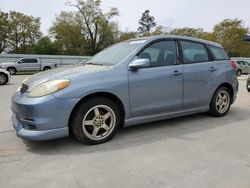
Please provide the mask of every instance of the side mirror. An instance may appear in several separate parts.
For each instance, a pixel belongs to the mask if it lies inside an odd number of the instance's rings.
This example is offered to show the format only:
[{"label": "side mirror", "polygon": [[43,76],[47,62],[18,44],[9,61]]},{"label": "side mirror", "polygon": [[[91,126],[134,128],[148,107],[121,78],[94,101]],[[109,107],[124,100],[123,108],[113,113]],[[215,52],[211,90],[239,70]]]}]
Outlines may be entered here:
[{"label": "side mirror", "polygon": [[142,68],[146,68],[150,67],[150,60],[148,59],[137,59],[135,60],[129,64],[129,68],[133,70],[141,69]]}]

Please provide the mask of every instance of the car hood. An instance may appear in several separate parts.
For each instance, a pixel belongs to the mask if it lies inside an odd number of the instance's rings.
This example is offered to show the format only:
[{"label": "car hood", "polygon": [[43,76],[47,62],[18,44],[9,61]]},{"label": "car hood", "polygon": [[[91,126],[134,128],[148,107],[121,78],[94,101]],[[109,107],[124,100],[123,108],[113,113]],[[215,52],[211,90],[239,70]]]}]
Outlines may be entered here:
[{"label": "car hood", "polygon": [[36,85],[50,80],[63,79],[70,79],[71,81],[76,80],[80,77],[82,78],[82,76],[87,77],[85,76],[89,77],[98,75],[102,72],[112,69],[112,66],[107,66],[89,65],[85,65],[83,66],[65,67],[57,68],[47,71],[38,73],[30,77],[26,78],[23,82],[25,84],[31,86],[31,87]]},{"label": "car hood", "polygon": [[5,65],[16,64],[16,62],[4,62],[0,63],[0,65]]}]

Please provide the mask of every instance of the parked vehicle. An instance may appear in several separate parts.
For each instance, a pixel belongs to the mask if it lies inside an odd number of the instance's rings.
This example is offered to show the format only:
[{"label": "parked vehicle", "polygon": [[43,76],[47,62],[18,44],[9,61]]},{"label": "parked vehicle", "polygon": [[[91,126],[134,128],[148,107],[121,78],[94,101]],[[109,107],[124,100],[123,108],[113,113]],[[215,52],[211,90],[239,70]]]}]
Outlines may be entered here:
[{"label": "parked vehicle", "polygon": [[246,86],[247,89],[250,93],[250,74],[249,77],[247,81]]},{"label": "parked vehicle", "polygon": [[30,71],[44,71],[49,70],[53,68],[57,67],[57,65],[52,63],[41,63],[38,58],[22,58],[14,62],[10,62],[0,63],[0,68],[4,69],[10,72],[11,75],[15,75],[17,72]]},{"label": "parked vehicle", "polygon": [[236,74],[236,65],[229,58],[220,44],[188,37],[174,36],[156,36],[147,38],[130,40],[116,44],[102,51],[86,62],[84,66],[78,66],[70,68],[59,68],[52,71],[40,73],[23,81],[22,85],[12,97],[13,124],[18,136],[30,140],[48,140],[68,136],[70,130],[80,142],[91,144],[98,144],[110,140],[115,134],[120,126],[127,126],[198,113],[207,112],[214,116],[219,117],[225,116],[236,98],[238,90],[238,82]]},{"label": "parked vehicle", "polygon": [[247,61],[237,60],[235,61],[237,68],[237,76],[241,76],[243,74],[249,74],[250,70],[250,65]]},{"label": "parked vehicle", "polygon": [[9,72],[3,69],[0,69],[0,85],[4,85],[9,82],[11,77]]}]

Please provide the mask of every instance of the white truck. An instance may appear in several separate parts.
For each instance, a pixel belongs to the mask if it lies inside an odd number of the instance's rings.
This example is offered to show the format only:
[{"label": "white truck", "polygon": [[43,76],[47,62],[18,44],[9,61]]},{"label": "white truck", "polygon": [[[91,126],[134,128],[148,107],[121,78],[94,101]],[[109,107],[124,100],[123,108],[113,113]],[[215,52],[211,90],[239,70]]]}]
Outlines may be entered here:
[{"label": "white truck", "polygon": [[0,63],[0,68],[4,69],[10,72],[11,75],[15,75],[17,72],[21,72],[38,71],[45,71],[54,68],[58,67],[57,66],[57,64],[53,63],[41,63],[39,59],[37,58],[23,58],[19,59],[15,62],[8,62]]}]

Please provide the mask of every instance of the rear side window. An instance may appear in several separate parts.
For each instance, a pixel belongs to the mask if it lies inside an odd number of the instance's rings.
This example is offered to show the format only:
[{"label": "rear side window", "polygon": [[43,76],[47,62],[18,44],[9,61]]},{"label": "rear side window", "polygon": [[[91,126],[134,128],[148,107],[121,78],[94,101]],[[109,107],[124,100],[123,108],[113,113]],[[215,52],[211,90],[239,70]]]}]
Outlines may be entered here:
[{"label": "rear side window", "polygon": [[224,49],[222,48],[211,46],[209,46],[209,48],[213,54],[216,61],[217,60],[229,60],[229,58]]},{"label": "rear side window", "polygon": [[21,62],[24,63],[37,63],[38,62],[37,59],[22,59]]},{"label": "rear side window", "polygon": [[208,53],[206,48],[203,44],[187,41],[181,41],[180,43],[181,45],[183,57],[184,64],[198,63],[203,62],[208,62],[209,60],[209,58]]}]

